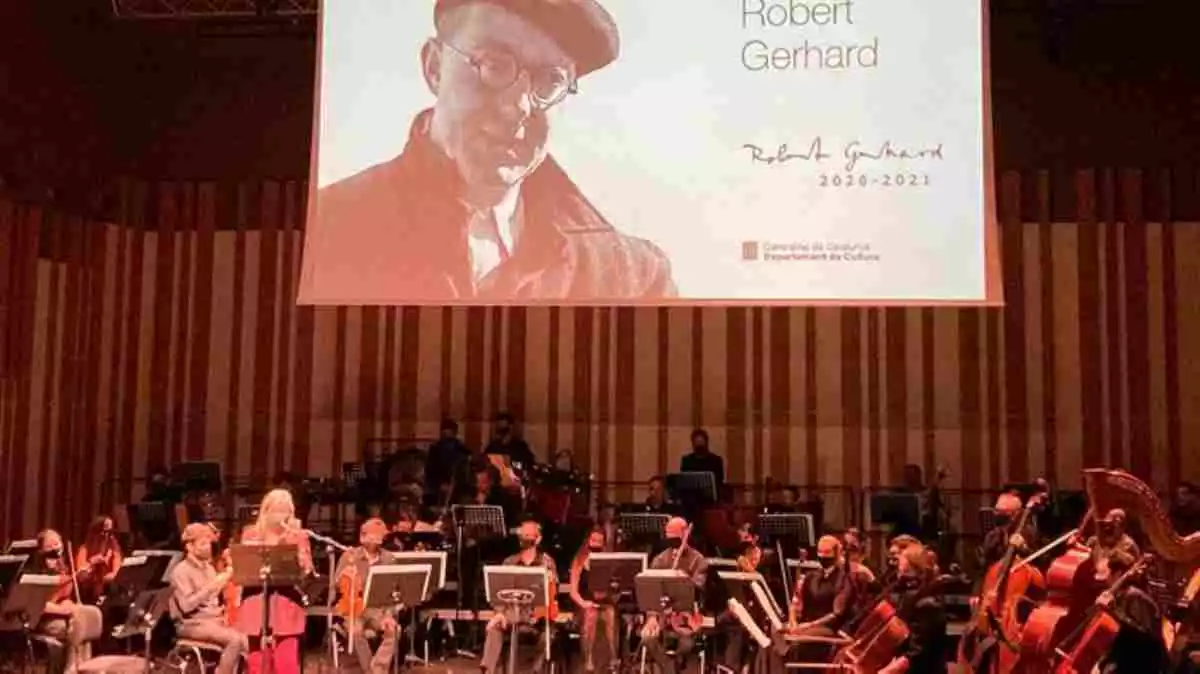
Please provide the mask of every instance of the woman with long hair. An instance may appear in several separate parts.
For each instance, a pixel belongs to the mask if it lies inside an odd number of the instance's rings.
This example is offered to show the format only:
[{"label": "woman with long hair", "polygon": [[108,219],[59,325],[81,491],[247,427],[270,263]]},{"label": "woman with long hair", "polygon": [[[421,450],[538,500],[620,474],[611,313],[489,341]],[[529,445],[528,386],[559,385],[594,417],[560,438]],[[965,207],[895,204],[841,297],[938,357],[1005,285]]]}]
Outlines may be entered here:
[{"label": "woman with long hair", "polygon": [[76,552],[75,565],[80,572],[79,579],[80,590],[84,603],[95,603],[104,592],[106,588],[115,578],[122,564],[123,558],[121,547],[115,536],[115,527],[112,517],[101,515],[94,519],[88,527],[85,541]]},{"label": "woman with long hair", "polygon": [[[273,591],[270,595],[270,629],[274,642],[268,650],[260,641],[263,613],[266,607],[262,594],[252,587],[243,587],[241,603],[237,608],[235,627],[250,638],[251,651],[247,661],[249,674],[260,674],[265,669],[272,674],[297,674],[301,671],[300,652],[300,639],[304,633],[306,613],[297,592]],[[314,572],[308,536],[295,516],[296,509],[290,492],[285,489],[276,489],[267,493],[260,505],[256,521],[243,530],[241,540],[243,544],[266,545],[294,545],[298,547],[301,568],[307,573]]]},{"label": "woman with long hair", "polygon": [[605,625],[605,635],[608,647],[610,668],[617,663],[616,598],[606,591],[592,592],[588,587],[587,577],[590,572],[590,557],[593,552],[605,552],[608,542],[603,529],[593,529],[588,535],[582,547],[577,551],[570,568],[571,598],[579,608],[582,619],[582,636],[581,643],[585,661],[585,670],[589,672],[594,671],[594,650],[598,620],[602,615]]}]

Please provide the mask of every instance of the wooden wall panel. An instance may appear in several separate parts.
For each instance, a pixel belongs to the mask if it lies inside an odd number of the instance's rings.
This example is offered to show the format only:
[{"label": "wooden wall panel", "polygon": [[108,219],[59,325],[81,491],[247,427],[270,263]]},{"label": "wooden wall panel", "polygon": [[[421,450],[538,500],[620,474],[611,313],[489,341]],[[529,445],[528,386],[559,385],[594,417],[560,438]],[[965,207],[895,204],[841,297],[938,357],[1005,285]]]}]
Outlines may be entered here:
[{"label": "wooden wall panel", "polygon": [[[1005,309],[852,308],[313,308],[294,305],[302,236],[304,184],[122,184],[119,223],[95,223],[0,199],[0,463],[4,492],[0,515],[4,535],[27,534],[47,523],[74,529],[103,507],[101,484],[119,481],[110,497],[120,502],[140,493],[128,479],[183,458],[221,460],[228,475],[267,477],[284,469],[323,476],[360,457],[367,440],[379,437],[432,437],[443,415],[460,419],[468,442],[481,442],[497,409],[510,409],[523,419],[526,436],[543,457],[565,448],[604,481],[632,482],[676,466],[694,426],[707,427],[735,482],[758,482],[768,475],[795,483],[864,487],[898,482],[905,463],[948,468],[950,487],[978,488],[1043,475],[1065,486],[1077,485],[1082,466],[1123,465],[1161,486],[1200,476],[1200,458],[1188,450],[1200,437],[1200,302],[1200,223],[1172,221],[1172,186],[1197,184],[1195,175],[1085,169],[1062,181],[1045,172],[1003,175],[1000,183]],[[628,499],[635,489],[616,485],[602,497]],[[1065,202],[1074,205],[1074,222],[1055,221]]]}]

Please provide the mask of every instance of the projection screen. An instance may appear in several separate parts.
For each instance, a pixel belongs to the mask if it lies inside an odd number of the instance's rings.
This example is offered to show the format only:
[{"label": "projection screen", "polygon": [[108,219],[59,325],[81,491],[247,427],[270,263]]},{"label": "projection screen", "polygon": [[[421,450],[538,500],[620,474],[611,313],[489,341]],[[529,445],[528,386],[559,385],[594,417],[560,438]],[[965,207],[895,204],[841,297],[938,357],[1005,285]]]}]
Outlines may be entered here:
[{"label": "projection screen", "polygon": [[326,0],[321,13],[310,196],[299,303],[320,305],[537,304],[577,305],[778,304],[995,304],[1001,301],[990,150],[986,1],[963,0]]}]

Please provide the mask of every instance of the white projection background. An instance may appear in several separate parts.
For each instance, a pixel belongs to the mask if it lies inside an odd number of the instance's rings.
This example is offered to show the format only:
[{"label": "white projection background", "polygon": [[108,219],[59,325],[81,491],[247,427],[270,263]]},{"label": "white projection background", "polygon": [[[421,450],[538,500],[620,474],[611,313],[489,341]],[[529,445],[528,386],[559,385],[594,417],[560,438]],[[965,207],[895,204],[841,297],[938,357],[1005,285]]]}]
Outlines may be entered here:
[{"label": "white projection background", "polygon": [[[620,54],[612,64],[579,79],[579,91],[551,111],[548,150],[577,189],[618,232],[654,243],[668,259],[676,294],[636,297],[594,291],[589,297],[549,290],[544,294],[475,296],[459,290],[443,296],[406,284],[404,265],[376,274],[368,258],[424,245],[418,234],[428,224],[378,213],[351,217],[322,206],[332,189],[373,166],[388,164],[404,151],[415,116],[436,102],[422,75],[421,48],[433,34],[433,0],[328,0],[323,3],[314,148],[313,185],[300,302],[320,304],[588,303],[869,304],[999,303],[1000,297],[991,185],[985,2],[978,0],[600,0],[620,30]],[[400,200],[414,189],[410,181],[396,184]],[[357,228],[363,218],[381,223],[375,228]]]}]

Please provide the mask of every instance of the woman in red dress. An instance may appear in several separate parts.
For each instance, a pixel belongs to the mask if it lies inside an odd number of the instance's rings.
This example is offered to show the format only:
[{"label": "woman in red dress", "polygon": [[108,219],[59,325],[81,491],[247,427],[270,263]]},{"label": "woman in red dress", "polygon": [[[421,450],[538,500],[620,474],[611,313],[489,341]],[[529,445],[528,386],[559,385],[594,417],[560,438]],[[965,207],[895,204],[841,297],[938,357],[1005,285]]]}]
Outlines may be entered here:
[{"label": "woman in red dress", "polygon": [[[275,674],[297,674],[301,672],[300,641],[305,629],[306,612],[297,593],[286,591],[273,591],[270,595],[270,627],[274,645],[266,649],[259,639],[265,603],[261,592],[254,594],[255,588],[243,587],[241,601],[236,613],[235,628],[250,637],[251,649],[247,662],[249,674],[260,674],[265,671]],[[298,546],[301,567],[307,573],[313,573],[313,565],[308,538],[295,514],[295,506],[291,495],[287,490],[277,489],[267,493],[260,506],[257,521],[243,530],[241,542],[245,544],[277,545],[286,544]]]}]

